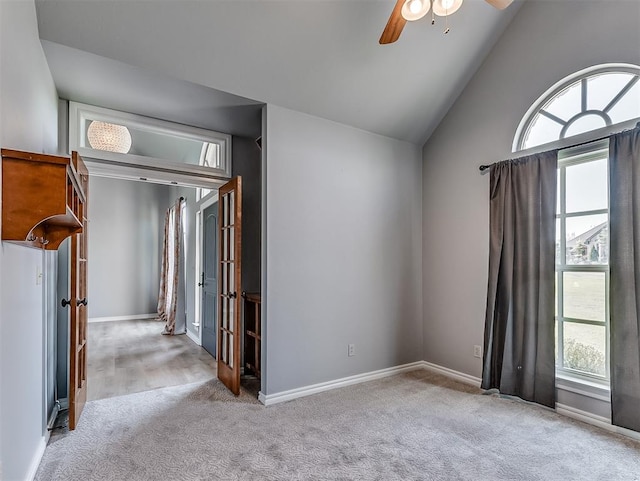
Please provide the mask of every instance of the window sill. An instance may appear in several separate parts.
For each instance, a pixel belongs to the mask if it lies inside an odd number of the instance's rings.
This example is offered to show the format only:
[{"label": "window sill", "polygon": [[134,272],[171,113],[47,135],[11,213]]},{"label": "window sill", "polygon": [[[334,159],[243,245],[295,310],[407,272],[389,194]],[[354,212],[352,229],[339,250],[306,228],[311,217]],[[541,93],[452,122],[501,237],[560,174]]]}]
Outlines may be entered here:
[{"label": "window sill", "polygon": [[578,394],[605,402],[610,403],[610,388],[608,382],[600,382],[583,379],[563,372],[564,373],[556,373],[556,388],[562,390]]}]

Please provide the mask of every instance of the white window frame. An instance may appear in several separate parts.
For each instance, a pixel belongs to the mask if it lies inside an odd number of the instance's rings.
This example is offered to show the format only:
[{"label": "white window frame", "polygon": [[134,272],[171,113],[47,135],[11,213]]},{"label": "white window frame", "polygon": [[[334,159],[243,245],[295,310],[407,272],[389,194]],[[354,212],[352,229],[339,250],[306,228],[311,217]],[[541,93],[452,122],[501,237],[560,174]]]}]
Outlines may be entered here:
[{"label": "white window frame", "polygon": [[[609,145],[608,139],[559,151],[558,164],[559,190],[557,194],[560,201],[560,213],[556,213],[556,219],[560,219],[560,259],[556,259],[557,314],[555,319],[557,324],[557,335],[556,344],[557,350],[556,373],[559,378],[566,378],[608,387],[610,378],[610,327],[609,282],[610,272],[609,263],[605,264],[575,265],[566,263],[566,228],[565,219],[587,215],[606,214],[609,219],[609,197],[607,193],[607,208],[566,213],[566,168],[598,160],[609,159],[608,151]],[[589,320],[564,318],[563,309],[563,272],[603,272],[605,276],[605,318],[602,322]],[[564,343],[563,330],[565,322],[587,325],[596,325],[605,327],[605,375],[602,376],[564,367]]]},{"label": "white window frame", "polygon": [[550,149],[554,144],[558,143],[565,146],[582,142],[582,138],[591,139],[603,137],[612,133],[634,127],[640,118],[638,118],[606,126],[601,128],[566,138],[562,136],[558,140],[544,144],[537,145],[527,149],[523,149],[524,143],[534,120],[546,104],[550,100],[567,88],[577,82],[599,74],[610,73],[628,73],[640,76],[640,66],[622,63],[609,63],[586,68],[568,76],[557,82],[537,99],[526,112],[516,130],[511,151],[526,154]]},{"label": "white window frame", "polygon": [[[86,160],[91,173],[118,176],[125,178],[148,177],[150,172],[156,172],[154,180],[161,182],[167,177],[174,179],[176,175],[200,179],[196,186],[212,189],[216,189],[232,177],[231,152],[232,139],[231,135],[129,113],[121,112],[71,101],[69,101],[69,151],[76,151]],[[218,144],[222,168],[218,169],[199,165],[175,162],[138,155],[103,151],[91,148],[86,139],[86,125],[89,120],[97,120],[121,125],[162,135],[170,135],[192,140]]]}]

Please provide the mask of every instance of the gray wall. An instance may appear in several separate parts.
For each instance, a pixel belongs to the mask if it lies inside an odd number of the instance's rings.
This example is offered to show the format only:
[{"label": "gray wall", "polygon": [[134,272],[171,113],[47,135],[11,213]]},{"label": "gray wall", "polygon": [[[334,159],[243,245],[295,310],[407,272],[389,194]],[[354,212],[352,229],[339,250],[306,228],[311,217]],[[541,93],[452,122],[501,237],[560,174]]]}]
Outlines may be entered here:
[{"label": "gray wall", "polygon": [[473,357],[473,344],[482,345],[487,284],[489,176],[478,173],[478,166],[512,157],[511,148],[516,128],[530,105],[553,84],[571,73],[596,64],[612,62],[640,63],[640,34],[638,28],[640,5],[637,1],[565,1],[527,1],[458,100],[423,149],[423,285],[424,307],[424,357],[427,361],[475,376],[481,376],[481,360]]},{"label": "gray wall", "polygon": [[[5,480],[23,480],[32,474],[39,460],[39,454],[44,447],[46,429],[45,420],[46,403],[45,392],[44,348],[47,329],[46,318],[45,286],[51,273],[45,270],[43,251],[18,246],[3,242],[0,252],[0,471]],[[12,148],[38,152],[57,153],[57,94],[39,41],[33,1],[8,2],[3,0],[0,4],[0,145],[4,148]],[[35,282],[37,269],[44,272],[45,281],[39,285]]]},{"label": "gray wall", "polygon": [[261,175],[260,171],[261,153],[254,139],[242,137],[233,137],[232,150],[233,161],[232,166],[232,177],[241,176],[242,178],[242,290],[248,292],[260,292],[261,265],[261,255],[260,251],[261,245],[260,233],[261,225]]},{"label": "gray wall", "polygon": [[90,227],[89,250],[91,259],[88,276],[89,300],[89,318],[137,315],[155,313],[157,308],[165,211],[175,202],[175,187],[165,185],[99,177],[92,177],[90,181],[89,210]]},{"label": "gray wall", "polygon": [[[261,153],[254,140],[249,138],[234,136],[232,142],[232,173],[234,177],[240,175],[243,179],[243,238],[242,291],[255,292],[260,292],[261,264],[260,242],[261,216],[261,182],[260,169]],[[195,296],[201,294],[200,289],[195,287],[200,275],[199,266],[196,265],[195,251],[198,240],[196,234],[196,213],[200,207],[201,202],[195,203],[195,190],[187,188],[177,188],[176,192],[178,196],[183,195],[187,200],[186,215],[187,239],[186,243],[187,253],[187,329],[195,338],[199,338],[199,333],[192,323],[195,319]]]},{"label": "gray wall", "polygon": [[[266,165],[262,170],[266,180],[265,202],[266,274],[263,292],[266,333],[268,341],[263,392],[268,395],[291,389],[420,360],[422,356],[421,245],[421,159],[416,146],[269,104],[267,108]],[[348,343],[355,343],[356,356],[347,358]]]}]

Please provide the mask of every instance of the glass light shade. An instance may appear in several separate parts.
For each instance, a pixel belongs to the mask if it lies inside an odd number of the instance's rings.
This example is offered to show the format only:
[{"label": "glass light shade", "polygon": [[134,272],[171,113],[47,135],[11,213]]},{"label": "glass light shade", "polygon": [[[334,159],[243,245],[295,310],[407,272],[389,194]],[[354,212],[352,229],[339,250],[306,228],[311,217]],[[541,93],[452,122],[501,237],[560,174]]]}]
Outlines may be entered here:
[{"label": "glass light shade", "polygon": [[90,145],[93,149],[121,153],[128,153],[131,147],[132,141],[129,130],[125,126],[99,121],[92,121],[87,130],[87,137]]},{"label": "glass light shade", "polygon": [[425,16],[428,12],[430,8],[430,0],[406,0],[402,8],[401,13],[403,18],[408,21],[415,21],[420,19]]},{"label": "glass light shade", "polygon": [[462,6],[463,0],[433,0],[433,11],[436,15],[441,16],[445,16],[450,15],[454,13]]}]

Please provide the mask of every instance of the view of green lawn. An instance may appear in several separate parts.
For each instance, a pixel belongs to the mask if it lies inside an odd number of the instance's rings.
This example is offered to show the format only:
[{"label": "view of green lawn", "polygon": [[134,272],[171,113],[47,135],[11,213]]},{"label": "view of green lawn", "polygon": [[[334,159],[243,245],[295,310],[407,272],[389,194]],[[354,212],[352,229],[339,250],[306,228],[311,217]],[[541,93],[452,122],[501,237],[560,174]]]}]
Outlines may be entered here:
[{"label": "view of green lawn", "polygon": [[[565,317],[598,321],[604,321],[606,312],[605,293],[605,274],[601,272],[563,272],[563,311]],[[606,342],[606,328],[602,326],[565,322],[563,326],[563,336],[565,367],[579,368],[569,363],[590,367],[583,367],[582,369],[598,374],[603,374],[605,370]]]}]

